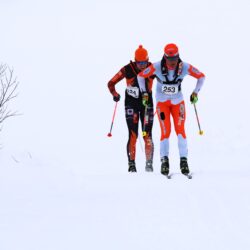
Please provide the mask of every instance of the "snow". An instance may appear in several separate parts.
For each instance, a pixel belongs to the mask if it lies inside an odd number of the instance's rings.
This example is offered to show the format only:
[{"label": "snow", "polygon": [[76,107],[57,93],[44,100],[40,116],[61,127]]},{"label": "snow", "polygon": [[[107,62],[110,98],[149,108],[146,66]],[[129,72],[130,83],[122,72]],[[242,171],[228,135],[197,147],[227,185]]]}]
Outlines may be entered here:
[{"label": "snow", "polygon": [[[250,249],[250,197],[249,110],[248,64],[250,39],[248,31],[250,3],[246,0],[174,1],[149,0],[105,1],[56,0],[52,1],[10,0],[0,2],[1,16],[0,61],[13,67],[20,83],[18,96],[9,107],[13,110],[17,110],[23,115],[6,120],[0,135],[0,227],[0,250],[32,250],[111,249],[173,250]],[[107,89],[107,81],[132,58],[134,51],[140,43],[148,49],[151,62],[161,58],[164,45],[170,42],[178,43],[183,61],[191,63],[205,73],[207,77],[197,104],[201,125],[204,135],[200,137],[193,108],[189,103],[189,96],[195,86],[195,80],[189,76],[184,80],[182,88],[186,99],[187,117],[186,127],[189,149],[189,163],[194,176],[191,181],[179,174],[179,163],[176,137],[173,130],[171,136],[170,161],[171,171],[176,174],[169,180],[160,175],[159,143],[160,129],[156,118],[153,131],[155,147],[154,173],[144,172],[145,157],[139,141],[137,147],[137,174],[128,174],[126,153],[127,131],[124,115],[124,81],[118,84],[117,89],[122,96],[117,112],[111,138],[107,137],[115,104]]]}]

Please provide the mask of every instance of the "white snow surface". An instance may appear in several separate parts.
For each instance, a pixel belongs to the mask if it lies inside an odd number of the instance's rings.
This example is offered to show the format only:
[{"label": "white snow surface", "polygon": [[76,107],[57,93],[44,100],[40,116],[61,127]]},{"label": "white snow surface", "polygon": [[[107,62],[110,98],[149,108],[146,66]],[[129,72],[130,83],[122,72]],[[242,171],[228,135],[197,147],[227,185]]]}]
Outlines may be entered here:
[{"label": "white snow surface", "polygon": [[[92,1],[76,0],[0,0],[1,15],[0,62],[12,66],[19,81],[19,96],[8,106],[12,110],[18,110],[22,115],[5,121],[0,136],[1,149],[0,154],[0,250],[142,250],[246,250],[250,249],[250,146],[249,129],[250,85],[248,77],[250,49],[249,22],[250,1],[246,0],[202,0],[177,1],[161,0]],[[133,57],[135,49],[141,44],[148,48],[151,62],[160,61],[165,44],[173,42],[179,46],[181,58],[197,67],[206,74],[206,81],[200,94],[197,106],[204,135],[200,137],[193,108],[189,101],[189,97],[197,82],[189,76],[184,81],[182,87],[185,97],[187,113],[186,129],[189,148],[189,164],[194,176],[192,180],[180,175],[176,135],[172,130],[170,156],[171,171],[176,173],[171,181],[161,176],[159,150],[160,130],[157,118],[154,123],[153,136],[155,145],[154,172],[146,174],[144,153],[138,140],[136,161],[138,171],[135,175],[127,172],[126,146],[128,133],[124,115],[124,81],[117,85],[117,90],[122,96],[117,112],[111,138],[107,137],[115,104],[107,88],[107,83],[112,76]]]}]

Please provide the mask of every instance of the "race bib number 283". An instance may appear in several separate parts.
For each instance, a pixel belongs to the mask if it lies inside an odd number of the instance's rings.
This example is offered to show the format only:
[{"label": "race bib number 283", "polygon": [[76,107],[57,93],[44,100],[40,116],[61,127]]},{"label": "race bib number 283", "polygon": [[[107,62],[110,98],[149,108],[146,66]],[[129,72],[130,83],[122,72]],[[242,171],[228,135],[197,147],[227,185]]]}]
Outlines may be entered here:
[{"label": "race bib number 283", "polygon": [[178,93],[178,86],[176,86],[164,84],[162,87],[162,91],[164,94],[171,95]]}]

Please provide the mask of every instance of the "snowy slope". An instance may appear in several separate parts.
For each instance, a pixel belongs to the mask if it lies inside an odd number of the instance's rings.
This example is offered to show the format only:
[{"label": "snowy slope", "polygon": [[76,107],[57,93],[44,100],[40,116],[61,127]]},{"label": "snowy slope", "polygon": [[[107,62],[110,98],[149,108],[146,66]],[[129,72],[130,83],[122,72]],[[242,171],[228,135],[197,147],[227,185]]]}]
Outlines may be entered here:
[{"label": "snowy slope", "polygon": [[[250,38],[248,33],[249,13],[250,5],[247,0],[197,1],[150,1],[146,0],[108,1],[93,0],[88,2],[77,0],[52,1],[10,0],[0,2],[1,16],[0,61],[13,67],[20,82],[19,95],[12,104],[11,109],[18,109],[23,115],[6,121],[0,135],[0,202],[0,250],[132,249],[181,250],[239,249],[246,250],[250,248],[250,198],[247,192],[250,188],[249,151],[249,85],[247,76]],[[164,44],[171,42],[178,43],[183,60],[193,64],[206,74],[207,78],[197,105],[204,136],[199,136],[193,108],[189,103],[189,96],[195,85],[195,80],[189,77],[184,80],[182,88],[186,99],[187,117],[186,127],[189,147],[189,161],[194,177],[191,181],[179,174],[177,142],[173,132],[171,136],[171,171],[176,173],[171,181],[160,175],[159,143],[160,129],[156,118],[154,126],[155,157],[154,155],[154,173],[144,173],[144,154],[139,141],[137,151],[137,174],[128,174],[126,154],[127,132],[124,116],[123,98],[119,105],[111,139],[106,136],[110,127],[114,104],[106,86],[108,80],[133,57],[134,50],[141,43],[148,49],[151,62],[161,59]],[[118,91],[123,95],[125,82],[117,84]]]}]

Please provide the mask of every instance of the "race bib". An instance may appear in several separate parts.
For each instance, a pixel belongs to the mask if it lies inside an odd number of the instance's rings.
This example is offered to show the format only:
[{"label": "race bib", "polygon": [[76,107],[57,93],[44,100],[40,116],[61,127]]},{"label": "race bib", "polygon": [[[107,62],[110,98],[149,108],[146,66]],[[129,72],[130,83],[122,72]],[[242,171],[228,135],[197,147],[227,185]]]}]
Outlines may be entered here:
[{"label": "race bib", "polygon": [[139,88],[137,87],[133,87],[129,86],[128,88],[127,86],[127,91],[128,95],[133,96],[131,97],[138,98],[139,96]]},{"label": "race bib", "polygon": [[162,91],[164,94],[171,95],[177,94],[179,90],[178,91],[178,86],[174,85],[170,85],[164,84],[162,87]]}]

